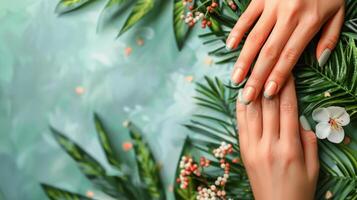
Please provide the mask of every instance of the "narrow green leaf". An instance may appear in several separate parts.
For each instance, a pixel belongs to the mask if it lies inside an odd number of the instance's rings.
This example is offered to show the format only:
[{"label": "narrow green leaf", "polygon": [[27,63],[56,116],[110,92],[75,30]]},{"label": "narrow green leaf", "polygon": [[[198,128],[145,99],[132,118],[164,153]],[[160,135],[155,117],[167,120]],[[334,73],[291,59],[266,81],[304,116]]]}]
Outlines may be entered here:
[{"label": "narrow green leaf", "polygon": [[125,32],[129,29],[146,15],[151,11],[154,6],[154,0],[137,0],[137,1],[132,10],[130,14],[119,33],[118,36],[122,35]]},{"label": "narrow green leaf", "polygon": [[191,29],[184,23],[183,19],[181,19],[181,16],[184,15],[185,7],[182,0],[174,0],[173,17],[173,25],[176,43],[179,49],[180,50],[181,50],[188,35]]},{"label": "narrow green leaf", "polygon": [[78,9],[83,6],[92,2],[97,1],[95,0],[61,0],[57,5],[55,11],[56,13],[61,14],[67,13],[75,10]]},{"label": "narrow green leaf", "polygon": [[100,118],[97,114],[94,114],[94,120],[97,133],[99,137],[100,143],[105,153],[107,159],[109,163],[115,167],[119,170],[121,170],[121,162],[120,162],[118,154],[115,154],[114,150],[113,149],[113,145],[109,139],[109,137],[108,133],[105,128]]},{"label": "narrow green leaf", "polygon": [[105,170],[99,162],[98,162],[91,156],[87,153],[80,147],[68,138],[61,133],[55,129],[51,127],[51,130],[56,140],[61,146],[68,154],[70,156],[74,159],[76,163],[84,175],[96,186],[104,192],[113,197],[117,198],[127,194],[129,192],[124,188],[126,187],[125,183],[125,179],[119,177],[107,176]]},{"label": "narrow green leaf", "polygon": [[41,186],[47,196],[50,200],[92,200],[92,199],[87,197],[80,194],[77,194],[69,191],[54,187],[50,185],[44,184],[42,182]]},{"label": "narrow green leaf", "polygon": [[133,141],[134,145],[135,156],[139,170],[139,175],[141,180],[145,185],[146,190],[149,195],[151,199],[164,199],[165,195],[163,189],[163,185],[161,180],[160,171],[159,165],[155,159],[153,154],[147,142],[142,137],[142,133],[134,124],[130,123],[128,127],[131,137]]}]

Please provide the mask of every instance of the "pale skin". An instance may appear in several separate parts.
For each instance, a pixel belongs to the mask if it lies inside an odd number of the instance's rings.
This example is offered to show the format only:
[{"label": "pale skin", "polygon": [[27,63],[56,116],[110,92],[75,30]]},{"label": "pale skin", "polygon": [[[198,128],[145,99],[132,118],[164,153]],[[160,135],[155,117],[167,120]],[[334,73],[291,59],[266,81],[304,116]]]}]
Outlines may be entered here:
[{"label": "pale skin", "polygon": [[297,103],[293,78],[290,75],[287,82],[280,93],[269,99],[260,96],[248,105],[246,105],[237,100],[237,117],[239,133],[239,140],[243,162],[246,168],[255,199],[260,200],[313,200],[319,171],[317,140],[313,131],[305,130],[299,125]]},{"label": "pale skin", "polygon": [[[252,0],[246,10],[237,21],[227,40],[226,45],[228,49],[236,49],[242,40],[245,34],[248,34],[239,57],[235,63],[232,75],[232,81],[237,84],[242,82],[246,76],[251,67],[252,71],[243,91],[243,103],[248,104],[256,99],[262,92],[267,99],[278,94],[286,81],[291,71],[298,60],[304,49],[314,36],[321,30],[321,36],[317,45],[316,52],[316,56],[320,65],[324,65],[330,53],[336,46],[344,19],[344,0]],[[256,60],[253,68],[253,62]]]}]

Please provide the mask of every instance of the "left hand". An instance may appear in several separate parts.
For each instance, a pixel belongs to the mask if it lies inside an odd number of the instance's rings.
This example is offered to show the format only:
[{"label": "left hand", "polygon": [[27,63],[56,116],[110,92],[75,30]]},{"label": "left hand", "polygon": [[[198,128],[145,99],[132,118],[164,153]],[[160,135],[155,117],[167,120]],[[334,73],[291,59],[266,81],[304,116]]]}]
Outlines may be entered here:
[{"label": "left hand", "polygon": [[320,66],[325,64],[332,50],[336,45],[344,19],[344,0],[252,0],[246,10],[239,19],[230,34],[227,40],[226,45],[228,49],[232,49],[236,48],[249,28],[257,21],[253,28],[246,39],[244,46],[235,65],[232,77],[233,82],[238,84],[243,81],[256,56],[257,58],[255,65],[243,91],[243,102],[247,104],[256,99],[265,84],[264,96],[270,98],[278,93],[287,79],[289,74],[299,58],[304,49],[317,32],[324,26],[320,40],[317,46],[316,54]]}]

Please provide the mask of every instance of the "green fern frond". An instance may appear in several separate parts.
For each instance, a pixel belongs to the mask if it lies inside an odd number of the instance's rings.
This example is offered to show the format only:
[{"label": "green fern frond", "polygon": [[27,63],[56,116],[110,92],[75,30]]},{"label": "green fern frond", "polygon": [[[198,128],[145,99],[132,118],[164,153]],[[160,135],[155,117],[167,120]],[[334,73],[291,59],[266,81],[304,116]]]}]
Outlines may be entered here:
[{"label": "green fern frond", "polygon": [[312,113],[312,111],[318,107],[338,106],[345,107],[351,118],[355,118],[357,113],[357,50],[355,42],[351,37],[347,43],[341,41],[333,52],[326,66],[320,67],[315,59],[311,57],[312,53],[311,51],[306,51],[303,58],[303,62],[295,68],[296,86],[299,97],[300,107],[305,115],[308,116]]}]

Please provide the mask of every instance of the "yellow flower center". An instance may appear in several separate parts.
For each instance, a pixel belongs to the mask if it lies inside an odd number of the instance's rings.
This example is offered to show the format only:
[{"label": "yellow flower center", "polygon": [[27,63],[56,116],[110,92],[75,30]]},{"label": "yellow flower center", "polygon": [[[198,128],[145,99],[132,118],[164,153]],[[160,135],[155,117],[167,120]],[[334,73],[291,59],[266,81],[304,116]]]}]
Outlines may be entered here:
[{"label": "yellow flower center", "polygon": [[332,118],[330,118],[329,123],[332,129],[337,130],[341,129],[341,127],[339,123],[339,122]]}]

